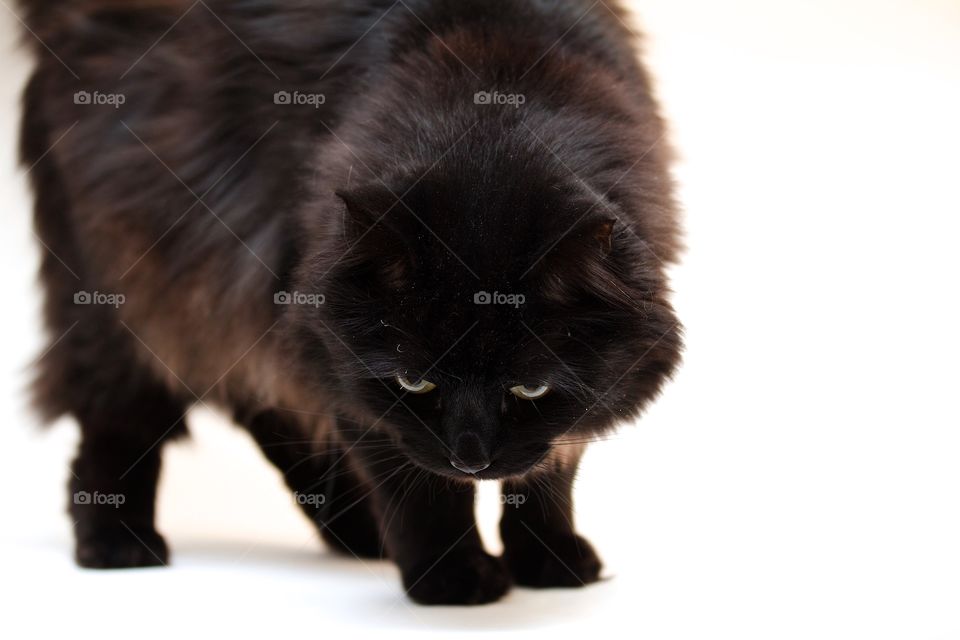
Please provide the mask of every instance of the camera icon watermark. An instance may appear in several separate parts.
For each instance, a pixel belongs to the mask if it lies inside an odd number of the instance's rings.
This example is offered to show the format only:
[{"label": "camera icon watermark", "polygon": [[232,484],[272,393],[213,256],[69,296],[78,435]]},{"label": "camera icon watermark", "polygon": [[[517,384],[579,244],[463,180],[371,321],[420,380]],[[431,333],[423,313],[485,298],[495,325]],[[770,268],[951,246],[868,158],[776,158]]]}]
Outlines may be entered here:
[{"label": "camera icon watermark", "polygon": [[82,90],[75,93],[73,99],[75,105],[106,106],[111,106],[118,110],[126,101],[125,95],[121,93],[102,93],[98,91],[90,92]]},{"label": "camera icon watermark", "polygon": [[112,306],[117,309],[126,302],[126,295],[117,293],[104,293],[97,291],[92,292],[82,291],[74,293],[73,301],[75,305],[97,305]]},{"label": "camera icon watermark", "polygon": [[511,106],[518,108],[526,103],[526,98],[524,94],[503,93],[495,90],[493,91],[480,91],[474,94],[474,104],[485,106]]},{"label": "camera icon watermark", "polygon": [[80,491],[73,494],[73,501],[75,505],[90,506],[111,506],[117,509],[126,502],[125,494],[115,494],[101,493],[97,491],[92,492]]},{"label": "camera icon watermark", "polygon": [[502,306],[511,306],[518,308],[526,303],[526,297],[522,294],[508,294],[497,292],[480,291],[474,294],[474,304],[485,306],[495,305]]},{"label": "camera icon watermark", "polygon": [[293,292],[281,291],[274,294],[274,304],[286,306],[294,305],[301,306],[312,306],[316,308],[322,306],[327,301],[324,294]]},{"label": "camera icon watermark", "polygon": [[316,109],[325,104],[326,100],[325,94],[319,93],[303,93],[299,91],[279,91],[274,94],[274,104],[279,105],[302,106],[311,106]]}]

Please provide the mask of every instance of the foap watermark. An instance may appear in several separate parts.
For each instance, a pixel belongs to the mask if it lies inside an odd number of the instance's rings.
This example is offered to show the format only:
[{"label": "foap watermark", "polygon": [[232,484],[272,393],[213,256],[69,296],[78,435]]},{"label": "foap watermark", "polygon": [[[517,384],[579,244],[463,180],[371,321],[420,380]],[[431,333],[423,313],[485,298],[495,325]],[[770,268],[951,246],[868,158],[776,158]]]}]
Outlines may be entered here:
[{"label": "foap watermark", "polygon": [[504,93],[496,91],[481,91],[474,94],[474,103],[477,105],[488,106],[492,105],[499,106],[511,106],[518,108],[526,103],[526,98],[524,94]]},{"label": "foap watermark", "polygon": [[[503,493],[498,496],[498,501],[501,506],[508,507],[518,508],[525,504],[529,499],[527,494],[519,493]],[[482,498],[480,492],[476,492],[474,495],[474,501],[476,504],[480,504]]]},{"label": "foap watermark", "polygon": [[74,103],[78,105],[105,106],[110,106],[118,110],[126,101],[125,95],[121,93],[103,93],[98,91],[90,92],[82,90],[74,93]]},{"label": "foap watermark", "polygon": [[84,491],[80,491],[73,494],[74,505],[106,506],[111,506],[117,509],[126,502],[125,494],[116,494],[102,493],[98,491],[90,492]]},{"label": "foap watermark", "polygon": [[288,92],[290,91],[279,91],[274,94],[274,104],[279,105],[304,106],[311,106],[317,108],[326,103],[326,96],[321,93],[306,93],[298,91]]},{"label": "foap watermark", "polygon": [[293,305],[318,307],[325,304],[325,294],[293,292],[281,291],[274,294],[274,304],[279,305]]},{"label": "foap watermark", "polygon": [[126,302],[126,295],[118,293],[105,293],[97,291],[92,292],[82,291],[74,293],[74,304],[79,305],[100,305],[111,306],[118,308]]},{"label": "foap watermark", "polygon": [[494,305],[511,306],[518,308],[526,303],[526,297],[522,294],[508,294],[497,292],[480,291],[474,294],[474,304],[481,305]]},{"label": "foap watermark", "polygon": [[326,503],[326,498],[324,494],[309,494],[294,492],[294,501],[300,506],[307,506],[320,507]]},{"label": "foap watermark", "polygon": [[516,493],[500,494],[500,504],[504,506],[510,506],[517,509],[527,502],[527,496],[524,494]]}]

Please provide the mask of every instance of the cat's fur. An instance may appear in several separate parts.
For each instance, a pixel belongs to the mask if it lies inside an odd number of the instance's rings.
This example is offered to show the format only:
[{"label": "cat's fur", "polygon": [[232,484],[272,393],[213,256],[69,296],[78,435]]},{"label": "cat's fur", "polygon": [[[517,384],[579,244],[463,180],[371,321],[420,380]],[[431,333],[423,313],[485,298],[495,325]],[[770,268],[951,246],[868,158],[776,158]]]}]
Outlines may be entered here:
[{"label": "cat's fur", "polygon": [[[387,556],[399,566],[408,595],[422,603],[482,603],[499,599],[512,585],[577,586],[598,580],[601,562],[573,527],[570,492],[583,444],[640,413],[674,371],[680,357],[680,328],[668,300],[665,266],[676,258],[679,240],[661,121],[620,8],[611,0],[215,0],[65,0],[22,3],[39,64],[25,92],[22,153],[35,192],[50,345],[39,365],[36,400],[48,419],[75,416],[83,433],[70,490],[78,563],[93,568],[166,564],[168,548],[154,526],[154,502],[163,444],[186,433],[185,412],[198,403],[225,410],[246,427],[280,470],[329,545],[359,556]],[[503,480],[503,558],[486,554],[474,525],[474,478]],[[417,396],[400,389],[397,375],[437,383],[434,392]],[[540,400],[519,400],[508,389],[545,383],[553,390]],[[450,461],[483,467],[476,476],[456,470]],[[297,293],[296,304],[276,304],[278,292]],[[76,304],[77,292],[98,293],[91,304]],[[502,294],[489,305],[481,292]]]}]

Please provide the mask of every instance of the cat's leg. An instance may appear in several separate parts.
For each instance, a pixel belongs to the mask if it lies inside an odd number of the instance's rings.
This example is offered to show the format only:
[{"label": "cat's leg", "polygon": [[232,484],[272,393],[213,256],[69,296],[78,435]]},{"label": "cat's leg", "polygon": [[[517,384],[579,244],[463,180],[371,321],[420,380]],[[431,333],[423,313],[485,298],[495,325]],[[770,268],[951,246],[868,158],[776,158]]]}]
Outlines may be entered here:
[{"label": "cat's leg", "polygon": [[346,453],[346,448],[334,443],[328,428],[311,429],[303,427],[297,416],[287,412],[270,410],[257,413],[248,419],[238,416],[238,421],[244,423],[266,456],[281,472],[287,485],[294,493],[297,504],[314,524],[330,548],[360,558],[382,558],[383,546],[371,504],[370,489],[351,468],[352,460]]},{"label": "cat's leg", "polygon": [[417,603],[433,605],[474,605],[496,601],[507,593],[511,585],[509,574],[500,559],[487,553],[478,534],[474,513],[475,488],[472,482],[460,482],[434,475],[415,466],[410,462],[394,457],[378,463],[365,451],[361,451],[370,483],[374,488],[374,505],[379,518],[389,557],[398,565],[407,595]]},{"label": "cat's leg", "polygon": [[[155,500],[163,443],[186,432],[184,420],[186,405],[172,396],[136,359],[132,336],[115,319],[111,310],[90,306],[48,304],[48,316],[53,327],[73,322],[54,342],[40,362],[40,372],[35,389],[37,402],[51,416],[69,414],[77,418],[81,436],[78,454],[72,464],[68,498],[75,537],[75,559],[81,566],[102,569],[165,565],[168,561],[168,547],[154,525]],[[70,299],[68,290],[59,297]]]},{"label": "cat's leg", "polygon": [[580,587],[599,580],[602,564],[590,543],[575,531],[573,520],[572,491],[579,455],[571,456],[561,462],[553,463],[547,471],[537,471],[537,478],[504,481],[502,491],[503,514],[500,526],[504,550],[504,559],[515,582],[520,585],[539,588],[554,587]]},{"label": "cat's leg", "polygon": [[[186,433],[184,418],[187,404],[173,395],[141,362],[136,338],[119,322],[114,307],[92,304],[78,291],[83,284],[49,255],[44,256],[42,273],[47,285],[46,317],[53,339],[37,364],[33,401],[48,421],[69,414],[79,423],[80,443],[69,480],[68,511],[72,519],[75,538],[75,559],[82,566],[94,568],[116,568],[164,565],[168,560],[168,548],[154,526],[154,509],[162,446],[172,438]],[[47,228],[45,235],[53,246],[70,246],[63,238],[58,245]],[[81,263],[75,254],[64,252],[76,265]]]},{"label": "cat's leg", "polygon": [[133,401],[141,406],[126,406],[94,416],[79,416],[82,436],[78,455],[73,464],[73,474],[70,484],[70,513],[75,522],[76,560],[82,566],[93,568],[116,568],[164,565],[168,563],[168,550],[164,540],[155,528],[154,513],[162,445],[170,438],[183,432],[183,406],[164,396],[163,392],[143,390]]}]

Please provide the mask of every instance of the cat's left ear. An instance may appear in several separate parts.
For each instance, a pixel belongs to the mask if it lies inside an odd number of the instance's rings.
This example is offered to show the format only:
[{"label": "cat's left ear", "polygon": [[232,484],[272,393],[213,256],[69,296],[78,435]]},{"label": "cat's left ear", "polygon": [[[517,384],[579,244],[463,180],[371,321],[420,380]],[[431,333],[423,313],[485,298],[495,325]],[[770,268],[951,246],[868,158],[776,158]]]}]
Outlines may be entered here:
[{"label": "cat's left ear", "polygon": [[549,251],[547,257],[554,266],[566,264],[578,264],[587,261],[602,261],[616,250],[616,233],[618,222],[616,218],[605,216],[597,217],[589,217],[576,223],[572,228],[553,242],[553,246]]},{"label": "cat's left ear", "polygon": [[598,250],[605,256],[610,254],[613,250],[614,235],[616,223],[616,219],[604,217],[598,219],[588,220],[580,224],[575,230],[572,235],[589,250]]},{"label": "cat's left ear", "polygon": [[615,203],[580,184],[570,183],[566,185],[567,199],[565,217],[573,220],[572,226],[562,231],[555,231],[555,239],[550,243],[554,248],[554,252],[560,260],[601,259],[609,256],[617,250],[617,232],[622,226],[621,219],[622,213]]},{"label": "cat's left ear", "polygon": [[617,257],[619,250],[618,236],[619,220],[608,215],[588,216],[554,241],[534,271],[539,282],[544,297],[557,303],[570,304],[582,299],[584,295],[595,296],[607,299],[622,289],[619,280],[621,269]]}]

